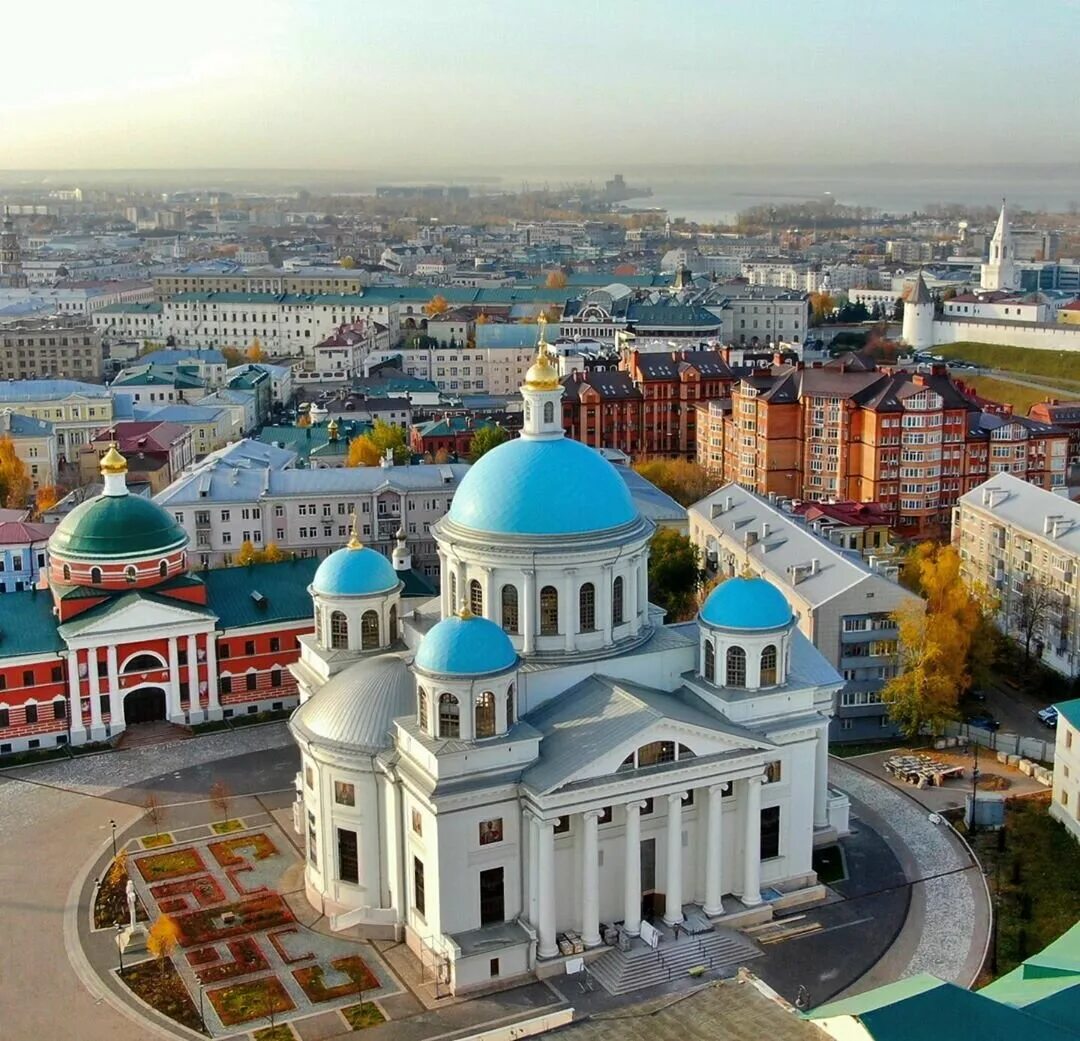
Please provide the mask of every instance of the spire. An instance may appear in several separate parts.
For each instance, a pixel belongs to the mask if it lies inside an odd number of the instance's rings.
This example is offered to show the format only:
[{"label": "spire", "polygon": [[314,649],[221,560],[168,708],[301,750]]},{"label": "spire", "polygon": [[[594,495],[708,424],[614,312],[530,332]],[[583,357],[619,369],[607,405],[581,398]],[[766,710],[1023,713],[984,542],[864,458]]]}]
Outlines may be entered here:
[{"label": "spire", "polygon": [[932,299],[924,280],[921,267],[918,272],[916,280],[910,296],[906,303],[910,305],[926,304],[932,303]]},{"label": "spire", "polygon": [[534,363],[527,371],[525,385],[530,388],[537,390],[552,390],[559,386],[558,370],[554,367],[545,337],[547,318],[542,312],[537,316],[538,331],[537,354]]},{"label": "spire", "polygon": [[1002,197],[1001,207],[993,238],[1000,240],[1010,232],[1006,201],[1005,197]]},{"label": "spire", "polygon": [[351,531],[349,539],[346,545],[349,550],[356,550],[364,548],[359,534],[356,511],[351,512]]}]

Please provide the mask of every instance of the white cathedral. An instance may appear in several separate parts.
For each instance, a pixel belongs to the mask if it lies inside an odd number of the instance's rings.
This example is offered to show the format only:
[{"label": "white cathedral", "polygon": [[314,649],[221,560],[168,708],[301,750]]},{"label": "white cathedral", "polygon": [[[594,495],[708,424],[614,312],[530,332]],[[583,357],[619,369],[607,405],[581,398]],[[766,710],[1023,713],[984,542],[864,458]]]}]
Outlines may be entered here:
[{"label": "white cathedral", "polygon": [[289,724],[302,753],[293,824],[306,837],[306,894],[336,929],[356,928],[362,936],[403,938],[426,965],[435,967],[456,994],[560,967],[567,933],[587,952],[616,937],[637,945],[643,920],[670,927],[685,920],[733,922],[819,891],[811,859],[815,843],[846,828],[847,799],[827,786],[829,713],[843,680],[801,633],[782,593],[761,578],[732,578],[713,589],[694,622],[665,625],[663,612],[647,601],[648,554],[653,525],[638,513],[623,481],[601,454],[562,435],[560,382],[541,334],[537,358],[526,376],[523,435],[487,453],[464,477],[447,514],[434,528],[441,560],[441,596],[430,600],[407,598],[401,575],[411,567],[402,533],[392,562],[354,539],[320,564],[311,586],[316,625],[294,667],[302,699]]}]

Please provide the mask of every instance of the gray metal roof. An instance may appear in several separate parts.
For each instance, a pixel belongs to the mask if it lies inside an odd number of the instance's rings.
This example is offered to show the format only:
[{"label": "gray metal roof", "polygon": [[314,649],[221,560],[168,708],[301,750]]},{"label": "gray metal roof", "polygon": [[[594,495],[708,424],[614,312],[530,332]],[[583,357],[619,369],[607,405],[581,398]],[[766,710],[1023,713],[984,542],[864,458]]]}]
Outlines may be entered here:
[{"label": "gray metal roof", "polygon": [[675,500],[628,466],[617,465],[616,470],[625,482],[639,512],[645,517],[655,523],[685,523],[687,518],[686,510]]},{"label": "gray metal roof", "polygon": [[290,726],[298,736],[315,744],[346,748],[351,751],[373,754],[392,745],[392,721],[396,717],[414,713],[416,704],[414,679],[405,661],[399,654],[386,654],[362,660],[333,677],[315,694],[295,711],[290,720]]},{"label": "gray metal roof", "polygon": [[[1063,554],[1080,555],[1080,503],[1073,502],[1067,497],[1035,486],[1010,474],[1002,473],[992,477],[961,497],[960,504],[983,510],[1006,523],[1027,531],[1033,535],[1061,547]],[[1052,523],[1047,526],[1047,519],[1057,519],[1056,534]],[[1046,526],[1051,530],[1043,532]]]}]

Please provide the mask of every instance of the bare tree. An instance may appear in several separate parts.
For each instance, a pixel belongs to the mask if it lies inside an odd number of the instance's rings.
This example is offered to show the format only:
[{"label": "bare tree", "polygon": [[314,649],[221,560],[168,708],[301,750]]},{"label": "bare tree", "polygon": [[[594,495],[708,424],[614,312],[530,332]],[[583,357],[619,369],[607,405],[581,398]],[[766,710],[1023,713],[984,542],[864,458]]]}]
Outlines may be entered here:
[{"label": "bare tree", "polygon": [[148,792],[144,799],[143,806],[146,815],[153,827],[155,836],[161,834],[162,828],[166,815],[166,809],[158,796],[152,792]]},{"label": "bare tree", "polygon": [[1013,623],[1023,642],[1025,663],[1031,659],[1031,646],[1036,637],[1043,632],[1048,617],[1051,604],[1051,593],[1049,587],[1040,577],[1028,574],[1013,606]]},{"label": "bare tree", "polygon": [[213,783],[209,790],[209,799],[215,811],[219,813],[222,822],[228,821],[232,794],[231,790],[225,782],[218,780]]}]

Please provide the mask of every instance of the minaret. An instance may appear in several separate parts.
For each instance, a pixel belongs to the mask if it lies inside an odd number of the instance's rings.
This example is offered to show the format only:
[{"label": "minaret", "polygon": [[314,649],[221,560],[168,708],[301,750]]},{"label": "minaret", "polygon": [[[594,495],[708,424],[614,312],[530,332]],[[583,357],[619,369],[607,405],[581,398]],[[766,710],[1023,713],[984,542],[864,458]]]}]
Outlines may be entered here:
[{"label": "minaret", "polygon": [[990,245],[988,262],[981,265],[981,288],[985,290],[1004,290],[1015,289],[1018,284],[1015,265],[1015,249],[1004,197],[998,220]]},{"label": "minaret", "polygon": [[561,402],[564,391],[545,339],[547,319],[542,313],[538,318],[539,333],[536,359],[527,372],[525,381],[520,389],[524,402],[524,422],[521,437],[527,439],[554,439],[563,437]]},{"label": "minaret", "polygon": [[6,285],[10,287],[21,287],[26,285],[26,276],[22,273],[21,253],[16,232],[10,214],[9,207],[5,206],[3,223],[0,227],[0,285]]}]

